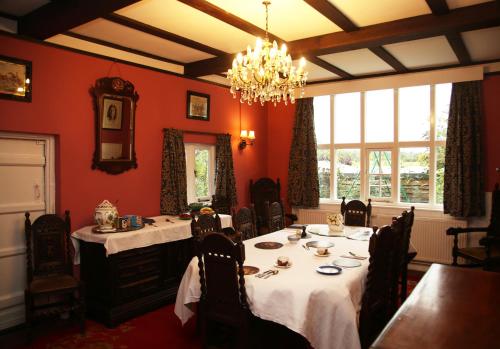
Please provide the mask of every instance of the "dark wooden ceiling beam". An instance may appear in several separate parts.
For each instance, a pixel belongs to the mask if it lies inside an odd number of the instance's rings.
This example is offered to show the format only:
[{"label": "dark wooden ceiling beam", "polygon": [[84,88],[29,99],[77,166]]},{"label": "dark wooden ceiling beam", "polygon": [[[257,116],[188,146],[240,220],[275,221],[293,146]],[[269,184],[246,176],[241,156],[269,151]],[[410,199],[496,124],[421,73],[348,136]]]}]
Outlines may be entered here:
[{"label": "dark wooden ceiling beam", "polygon": [[102,17],[109,21],[158,37],[167,40],[201,51],[217,56],[225,55],[228,53],[195,41],[169,32],[133,19],[123,16],[116,14],[109,14]]},{"label": "dark wooden ceiling beam", "polygon": [[305,55],[304,57],[310,62],[314,64],[319,66],[324,69],[339,76],[344,79],[350,79],[354,78],[354,76],[335,66],[315,56],[311,55],[312,56]]},{"label": "dark wooden ceiling beam", "polygon": [[113,12],[137,2],[141,0],[70,0],[66,1],[57,1],[51,2],[19,18],[18,23],[18,33],[22,35],[44,40],[58,34],[63,33],[73,28]]},{"label": "dark wooden ceiling beam", "polygon": [[337,32],[293,41],[289,42],[290,51],[296,54],[303,54],[307,53],[321,55],[363,48],[370,48],[405,41],[427,38],[457,32],[487,28],[500,25],[500,5],[494,1],[482,4],[455,9],[442,16],[424,15],[363,27],[356,31],[350,32]]},{"label": "dark wooden ceiling beam", "polygon": [[183,62],[178,61],[139,50],[117,44],[103,40],[87,36],[73,32],[69,31],[69,32],[64,33],[64,35],[96,44],[127,52],[131,53],[145,57],[150,58],[168,63],[184,66]]},{"label": "dark wooden ceiling beam", "polygon": [[[470,55],[467,49],[459,32],[455,32],[446,34],[446,38],[451,47],[455,54],[461,64],[468,64],[472,62]],[[426,0],[427,3],[433,14],[439,16],[449,13],[450,11],[448,6],[446,0]]]},{"label": "dark wooden ceiling beam", "polygon": [[408,72],[409,70],[403,64],[384,48],[380,46],[376,46],[378,47],[374,47],[370,48],[371,52],[372,52],[389,65],[395,70],[400,73]]}]

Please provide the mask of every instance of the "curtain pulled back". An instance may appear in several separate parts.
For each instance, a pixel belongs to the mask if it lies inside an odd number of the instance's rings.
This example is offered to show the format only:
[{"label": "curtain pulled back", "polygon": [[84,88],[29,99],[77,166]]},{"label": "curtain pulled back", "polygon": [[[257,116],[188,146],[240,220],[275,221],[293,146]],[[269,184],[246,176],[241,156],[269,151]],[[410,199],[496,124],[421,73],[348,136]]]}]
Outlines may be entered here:
[{"label": "curtain pulled back", "polygon": [[484,190],[484,181],[481,150],[482,98],[481,81],[476,81],[453,83],[450,105],[446,145],[444,180],[444,212],[456,217],[464,217],[481,216],[485,213]]},{"label": "curtain pulled back", "polygon": [[225,133],[225,135],[216,135],[216,150],[215,187],[215,195],[219,198],[226,198],[232,207],[237,204],[237,200],[235,180],[231,144],[231,135]]},{"label": "curtain pulled back", "polygon": [[187,211],[187,188],[185,151],[182,131],[175,129],[164,129],[163,153],[162,162],[161,183],[160,210],[161,214],[175,215]]},{"label": "curtain pulled back", "polygon": [[292,146],[290,152],[288,175],[288,201],[293,206],[312,208],[319,207],[319,187],[318,172],[317,147],[314,126],[314,117],[313,98],[304,98],[297,101],[295,117],[295,123],[293,131]]}]

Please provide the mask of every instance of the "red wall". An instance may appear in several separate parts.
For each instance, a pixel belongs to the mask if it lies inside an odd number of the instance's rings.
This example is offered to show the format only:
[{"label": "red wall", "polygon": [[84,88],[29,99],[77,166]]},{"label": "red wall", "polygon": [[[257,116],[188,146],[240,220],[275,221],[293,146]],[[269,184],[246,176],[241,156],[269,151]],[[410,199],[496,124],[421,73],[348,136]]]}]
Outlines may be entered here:
[{"label": "red wall", "polygon": [[[137,106],[135,139],[138,168],[119,175],[110,175],[98,170],[90,170],[95,143],[94,130],[94,114],[89,89],[97,79],[108,75],[112,62],[105,60],[7,36],[0,35],[0,55],[9,56],[32,61],[33,69],[33,85],[32,103],[27,103],[0,99],[0,130],[31,133],[57,135],[56,173],[57,177],[57,211],[71,210],[73,229],[92,223],[94,207],[105,198],[117,204],[120,214],[135,214],[150,216],[159,214],[161,161],[163,133],[162,129],[168,127],[190,130],[231,133],[239,206],[248,205],[248,180],[265,176],[267,172],[266,163],[267,140],[266,109],[259,106],[242,106],[242,126],[254,129],[257,137],[254,146],[241,151],[237,148],[239,140],[239,101],[234,100],[227,89],[215,85],[119,63],[120,76],[133,83],[140,97]],[[186,90],[209,94],[211,98],[210,122],[199,121],[186,119]],[[118,70],[114,66],[111,73],[116,75]]]},{"label": "red wall", "polygon": [[[268,176],[274,179],[279,177],[282,182],[282,197],[286,200],[288,172],[288,162],[295,116],[295,107],[286,107],[282,105],[277,107],[270,104],[267,109],[268,115],[267,127],[268,137]],[[484,121],[484,132],[485,176],[486,176],[485,187],[485,191],[492,191],[495,183],[500,181],[500,174],[496,174],[495,168],[500,167],[500,144],[499,140],[500,130],[500,75],[491,75],[484,78],[483,86]]]}]

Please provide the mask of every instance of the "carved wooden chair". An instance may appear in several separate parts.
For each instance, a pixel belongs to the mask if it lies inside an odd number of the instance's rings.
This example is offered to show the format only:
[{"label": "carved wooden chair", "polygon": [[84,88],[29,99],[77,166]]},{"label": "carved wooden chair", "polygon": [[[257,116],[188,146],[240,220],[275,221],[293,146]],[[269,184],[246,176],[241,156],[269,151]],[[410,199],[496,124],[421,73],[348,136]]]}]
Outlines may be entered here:
[{"label": "carved wooden chair", "polygon": [[221,221],[219,215],[215,213],[215,216],[211,215],[200,214],[200,215],[193,217],[191,223],[191,228],[192,236],[196,239],[200,240],[207,234],[213,232],[221,232],[222,230]]},{"label": "carved wooden chair", "polygon": [[[485,246],[464,247],[459,247],[458,242],[458,238],[459,234],[482,233],[486,233],[486,237],[500,238],[500,195],[499,184],[497,183],[493,192],[492,193],[492,207],[489,227],[465,227],[467,228],[453,227],[448,229],[446,234],[454,236],[454,244],[452,250],[453,261],[452,265],[458,266],[458,258],[461,257],[467,260],[468,264],[461,264],[461,266],[483,266],[487,257],[487,251]],[[500,252],[496,249],[490,249],[490,254],[489,258],[500,258]],[[486,238],[485,242],[488,241]]]},{"label": "carved wooden chair", "polygon": [[79,318],[81,331],[85,333],[85,313],[84,290],[82,283],[73,277],[72,260],[70,243],[70,222],[69,211],[65,211],[65,220],[53,214],[46,214],[39,217],[31,224],[29,211],[25,213],[26,258],[27,262],[27,286],[25,290],[26,316],[26,326],[28,333],[28,340],[31,340],[31,330],[34,322],[39,319],[73,312]]},{"label": "carved wooden chair", "polygon": [[212,198],[212,202],[211,206],[214,211],[219,214],[225,214],[230,215],[231,213],[231,205],[229,199],[225,197],[214,195],[213,194]]},{"label": "carved wooden chair", "polygon": [[[250,179],[250,201],[253,205],[255,210],[257,227],[257,231],[260,236],[269,232],[267,210],[266,202],[272,203],[275,202],[282,202],[280,194],[281,187],[279,178],[274,182],[271,178],[263,177],[254,182]],[[294,214],[288,213],[283,216],[288,219],[291,225],[297,220],[297,216]]]},{"label": "carved wooden chair", "polygon": [[402,246],[401,239],[404,226],[402,220],[395,220],[391,226],[384,226],[374,233],[370,239],[369,248],[370,255],[368,272],[365,285],[365,290],[362,299],[362,303],[359,321],[359,329],[361,344],[362,348],[368,348],[392,317],[397,310],[398,280],[401,264]]},{"label": "carved wooden chair", "polygon": [[237,348],[244,348],[248,347],[251,313],[248,306],[243,268],[243,263],[245,259],[245,253],[244,246],[241,242],[235,243],[222,234],[209,233],[202,240],[198,241],[196,253],[198,258],[201,292],[199,307],[201,322],[201,332],[205,349],[208,343],[208,325],[213,322],[236,328],[238,335]]},{"label": "carved wooden chair", "polygon": [[344,224],[350,226],[358,226],[369,227],[371,224],[371,212],[372,208],[371,203],[371,199],[368,199],[368,205],[365,205],[362,201],[356,200],[352,200],[347,203],[345,201],[345,197],[342,197],[341,209],[341,213],[344,218]]},{"label": "carved wooden chair", "polygon": [[266,202],[267,212],[266,217],[267,215],[267,226],[270,232],[274,232],[285,228],[285,222],[284,218],[283,205],[279,202],[274,202],[272,203]]},{"label": "carved wooden chair", "polygon": [[[414,220],[414,211],[416,207],[412,206],[409,211],[403,211],[401,216],[399,217],[402,221],[404,225],[402,235],[402,259],[401,257],[402,264],[400,278],[401,289],[400,294],[400,302],[402,303],[406,300],[407,296],[408,265],[416,256],[417,252],[414,248],[410,248],[411,232]],[[393,221],[398,219],[394,216]]]},{"label": "carved wooden chair", "polygon": [[242,239],[244,240],[256,237],[257,235],[256,221],[255,216],[255,212],[253,206],[249,208],[245,207],[240,208],[237,212],[233,210],[233,216],[232,214],[234,228],[242,234]]}]

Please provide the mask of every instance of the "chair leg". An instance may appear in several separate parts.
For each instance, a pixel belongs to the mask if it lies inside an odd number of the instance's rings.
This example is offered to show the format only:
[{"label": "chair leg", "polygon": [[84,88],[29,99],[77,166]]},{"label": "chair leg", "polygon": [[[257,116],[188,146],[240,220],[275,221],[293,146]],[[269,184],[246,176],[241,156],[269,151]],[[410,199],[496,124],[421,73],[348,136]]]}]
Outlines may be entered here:
[{"label": "chair leg", "polygon": [[86,331],[85,320],[86,307],[85,298],[85,289],[83,284],[81,284],[79,290],[79,296],[78,300],[79,304],[79,310],[78,314],[80,323],[80,331],[82,335],[85,335]]},{"label": "chair leg", "polygon": [[407,280],[408,266],[405,262],[405,264],[401,273],[401,285],[400,300],[401,304],[406,300],[407,296]]},{"label": "chair leg", "polygon": [[27,290],[25,290],[25,339],[27,344],[31,343],[33,338],[32,327],[32,307],[31,296]]}]

